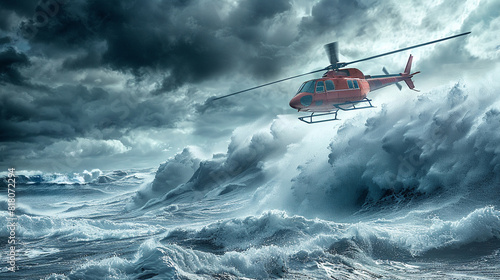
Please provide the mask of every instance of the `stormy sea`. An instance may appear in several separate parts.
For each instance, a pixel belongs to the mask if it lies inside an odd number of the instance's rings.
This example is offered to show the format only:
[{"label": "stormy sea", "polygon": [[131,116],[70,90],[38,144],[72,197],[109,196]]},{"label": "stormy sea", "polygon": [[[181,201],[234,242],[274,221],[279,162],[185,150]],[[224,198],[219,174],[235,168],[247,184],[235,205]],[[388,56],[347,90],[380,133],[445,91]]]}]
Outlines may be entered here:
[{"label": "stormy sea", "polygon": [[[295,114],[277,116],[274,120],[234,129],[225,152],[208,155],[196,147],[188,146],[161,164],[148,169],[88,170],[72,173],[58,173],[16,170],[17,272],[8,271],[8,241],[10,230],[4,225],[0,230],[2,264],[0,278],[7,279],[500,279],[500,104],[497,97],[461,83],[456,83],[421,94],[402,94],[391,103],[377,104],[378,108],[346,113],[340,116],[341,121],[310,125],[299,122]],[[7,195],[3,195],[0,200],[2,225],[8,224]]]}]

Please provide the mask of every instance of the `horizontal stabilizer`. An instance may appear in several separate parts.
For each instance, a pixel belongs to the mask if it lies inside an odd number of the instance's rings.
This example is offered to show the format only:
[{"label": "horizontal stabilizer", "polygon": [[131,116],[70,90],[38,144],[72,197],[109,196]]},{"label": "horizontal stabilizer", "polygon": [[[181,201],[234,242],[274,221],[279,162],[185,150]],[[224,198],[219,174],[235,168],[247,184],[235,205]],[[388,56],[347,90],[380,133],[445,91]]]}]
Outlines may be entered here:
[{"label": "horizontal stabilizer", "polygon": [[407,85],[409,88],[410,89],[414,89],[415,87],[413,81],[410,79],[406,79],[404,80]]}]

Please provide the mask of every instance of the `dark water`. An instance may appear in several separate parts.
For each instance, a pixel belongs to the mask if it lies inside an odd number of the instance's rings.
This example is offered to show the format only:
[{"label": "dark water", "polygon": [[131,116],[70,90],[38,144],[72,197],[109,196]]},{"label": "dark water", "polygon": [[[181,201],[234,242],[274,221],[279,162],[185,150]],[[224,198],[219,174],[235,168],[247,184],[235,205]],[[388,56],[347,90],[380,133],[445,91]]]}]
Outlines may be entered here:
[{"label": "dark water", "polygon": [[[129,175],[108,183],[65,184],[51,184],[43,183],[18,185],[18,248],[18,271],[14,273],[2,270],[1,275],[7,279],[239,279],[243,277],[254,279],[282,278],[303,279],[329,278],[336,279],[494,279],[500,277],[500,214],[495,205],[473,208],[459,218],[451,218],[452,213],[471,201],[449,199],[444,208],[429,197],[411,206],[405,205],[398,209],[382,204],[376,211],[372,209],[338,217],[342,222],[290,214],[283,210],[267,210],[257,214],[249,214],[257,192],[242,188],[228,192],[227,188],[194,202],[189,191],[173,198],[157,197],[158,203],[138,207],[136,188],[146,189],[155,172],[147,171],[127,171]],[[2,239],[7,240],[7,231],[2,228]]]}]

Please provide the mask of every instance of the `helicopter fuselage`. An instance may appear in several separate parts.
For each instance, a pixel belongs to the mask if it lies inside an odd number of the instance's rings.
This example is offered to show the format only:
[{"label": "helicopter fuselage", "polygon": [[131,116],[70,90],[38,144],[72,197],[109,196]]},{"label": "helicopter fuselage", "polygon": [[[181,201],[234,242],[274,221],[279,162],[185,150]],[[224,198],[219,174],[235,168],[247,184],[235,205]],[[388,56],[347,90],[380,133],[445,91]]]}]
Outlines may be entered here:
[{"label": "helicopter fuselage", "polygon": [[331,70],[325,73],[322,78],[311,80],[304,82],[297,93],[290,101],[290,106],[293,108],[303,112],[328,112],[340,109],[347,109],[359,102],[366,99],[368,93],[375,90],[394,84],[401,81],[405,81],[410,89],[414,88],[411,78],[415,73],[411,74],[409,73],[411,65],[412,56],[410,56],[404,73],[390,75],[370,76],[365,76],[359,69],[351,68],[335,70]]}]

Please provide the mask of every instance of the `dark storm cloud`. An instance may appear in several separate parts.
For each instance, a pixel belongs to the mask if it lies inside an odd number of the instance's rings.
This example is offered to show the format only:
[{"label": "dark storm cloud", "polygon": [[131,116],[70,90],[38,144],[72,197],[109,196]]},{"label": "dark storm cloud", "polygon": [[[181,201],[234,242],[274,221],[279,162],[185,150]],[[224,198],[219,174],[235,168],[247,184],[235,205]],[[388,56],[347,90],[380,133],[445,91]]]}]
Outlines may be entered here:
[{"label": "dark storm cloud", "polygon": [[17,1],[4,1],[0,2],[0,30],[8,31],[13,28],[14,28],[12,20],[12,17],[16,15],[18,16],[29,17],[32,15],[37,4],[37,1],[27,0],[21,0]]},{"label": "dark storm cloud", "polygon": [[[302,81],[298,79],[217,102],[203,101],[212,96],[218,96],[274,80],[314,70],[327,63],[326,55],[322,58],[325,64],[319,66],[314,63],[323,44],[337,40],[341,41],[341,55],[354,58],[377,54],[373,44],[384,45],[388,38],[409,37],[406,33],[391,35],[402,30],[423,29],[413,35],[422,37],[434,25],[453,17],[449,9],[443,9],[448,15],[441,18],[438,12],[419,23],[408,23],[400,6],[387,1],[318,1],[314,3],[288,0],[270,1],[143,1],[133,0],[117,1],[78,0],[72,1],[47,0],[43,1],[12,1],[0,3],[0,81],[3,85],[0,94],[0,125],[2,140],[9,144],[9,158],[22,152],[23,147],[54,152],[61,147],[114,147],[120,151],[127,150],[111,140],[118,139],[125,142],[131,131],[159,131],[166,128],[186,129],[186,139],[220,139],[230,134],[235,127],[264,119],[268,120],[279,114],[292,112],[287,104],[290,97]],[[481,20],[485,27],[494,26],[494,4],[490,4],[490,13],[483,11],[465,22]],[[448,43],[442,50],[449,60],[453,59],[451,50],[460,51]],[[24,39],[15,37],[24,30],[36,30]],[[40,3],[59,3],[59,7],[47,10]],[[445,56],[438,56],[437,61],[444,61]],[[46,17],[36,17],[45,12]]]},{"label": "dark storm cloud", "polygon": [[[291,6],[285,1],[273,1],[271,5],[264,1],[243,1],[225,20],[220,17],[216,7],[208,4],[194,6],[173,7],[167,3],[162,3],[159,7],[150,4],[136,3],[134,8],[129,11],[122,11],[128,13],[127,18],[134,20],[129,26],[114,22],[110,31],[113,36],[107,36],[108,49],[104,56],[104,61],[116,69],[127,69],[136,70],[146,67],[157,67],[169,73],[163,82],[161,90],[170,91],[188,82],[195,82],[213,77],[224,72],[236,70],[237,66],[247,66],[251,73],[262,73],[262,60],[273,62],[272,58],[277,51],[271,48],[263,48],[261,44],[263,40],[263,21],[270,19],[277,15],[286,11]],[[145,24],[144,17],[152,18],[153,22],[149,21]],[[156,26],[161,26],[162,30],[157,30]],[[260,14],[261,9],[266,12]]]},{"label": "dark storm cloud", "polygon": [[62,65],[63,68],[69,70],[79,70],[91,68],[98,68],[101,64],[102,60],[102,56],[98,49],[94,47],[89,47],[89,49],[85,50],[83,54],[73,56],[73,57],[66,58]]},{"label": "dark storm cloud", "polygon": [[210,97],[201,104],[202,103],[195,104],[195,110],[198,114],[205,115],[203,114],[224,113],[228,113],[228,110],[238,110],[237,108],[240,103],[242,103],[237,100],[235,100],[230,98],[226,98],[215,100],[214,101],[215,97]]},{"label": "dark storm cloud", "polygon": [[27,56],[23,53],[17,52],[14,48],[10,47],[0,53],[0,85],[8,83],[19,85],[23,84],[26,78],[21,75],[18,68],[28,66],[29,64],[29,60]]},{"label": "dark storm cloud", "polygon": [[[368,7],[359,3],[361,1],[351,1],[329,0],[323,0],[313,6],[311,16],[305,17],[302,22],[302,31],[311,31],[314,33],[325,33],[334,30],[341,33],[347,25],[352,22],[348,18],[358,18],[359,20],[363,20],[362,14]],[[351,27],[346,30],[351,32]],[[360,26],[358,21],[358,26]]]},{"label": "dark storm cloud", "polygon": [[[101,75],[109,70],[124,73],[123,77],[132,72],[140,81],[151,80],[153,76],[163,72],[164,79],[152,93],[175,90],[188,82],[196,82],[235,71],[242,65],[250,70],[248,74],[278,71],[280,67],[266,68],[261,61],[272,61],[278,49],[268,44],[264,48],[266,29],[276,16],[287,11],[291,7],[287,1],[277,1],[272,3],[247,1],[238,3],[247,10],[241,11],[238,6],[229,8],[228,14],[221,16],[218,6],[209,2],[192,4],[188,1],[55,1],[59,5],[48,10],[42,6],[52,1],[2,3],[1,10],[4,16],[0,27],[8,35],[1,37],[1,42],[5,47],[0,53],[0,81],[3,87],[0,96],[0,134],[2,141],[2,160],[6,162],[26,158],[36,158],[37,154],[45,157],[56,156],[58,148],[67,147],[76,149],[115,146],[123,150],[119,144],[95,141],[91,139],[112,140],[119,139],[133,129],[164,128],[175,127],[177,123],[190,115],[193,101],[184,99],[184,93],[178,93],[175,100],[147,94],[148,90],[142,89],[140,85],[128,82],[126,89],[121,85],[110,90],[92,84],[82,85],[80,76]],[[20,38],[10,39],[15,34],[28,34],[26,43]],[[34,151],[27,155],[27,150]]]},{"label": "dark storm cloud", "polygon": [[6,37],[0,37],[0,46],[6,44],[11,43],[12,39],[8,36],[4,36]]},{"label": "dark storm cloud", "polygon": [[48,91],[34,90],[27,93],[12,95],[4,95],[0,100],[1,107],[0,112],[0,135],[3,141],[15,141],[21,139],[28,142],[37,142],[42,137],[49,137],[57,139],[70,139],[78,137],[100,137],[106,139],[120,136],[127,130],[143,127],[172,127],[177,119],[168,114],[162,113],[166,110],[175,115],[179,112],[174,103],[158,98],[154,99],[140,100],[132,94],[109,92],[97,87],[90,88],[80,85],[64,85]]},{"label": "dark storm cloud", "polygon": [[[77,49],[86,54],[67,58],[63,66],[68,69],[75,70],[105,65],[115,70],[132,73],[139,76],[152,71],[164,72],[165,78],[158,92],[174,90],[187,83],[205,80],[230,71],[234,71],[242,66],[248,69],[249,73],[263,76],[277,73],[282,65],[286,65],[288,60],[277,55],[282,47],[290,42],[266,42],[266,28],[282,14],[290,10],[291,5],[287,0],[273,1],[243,1],[230,11],[228,15],[221,16],[220,6],[208,2],[192,4],[188,1],[89,1],[70,2],[65,4],[56,15],[48,20],[47,26],[38,29],[36,35],[30,40],[46,51]],[[35,24],[33,18],[24,22],[23,28],[28,29]],[[106,47],[97,50],[92,46],[103,41]]]},{"label": "dark storm cloud", "polygon": [[29,0],[18,0],[14,1],[2,1],[2,3],[0,3],[0,9],[5,10],[16,13],[17,14],[21,16],[25,16],[28,17],[32,15],[34,10],[37,5],[37,1]]}]

